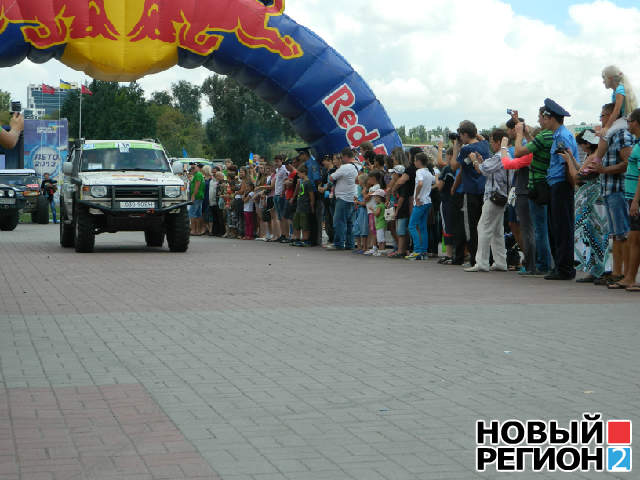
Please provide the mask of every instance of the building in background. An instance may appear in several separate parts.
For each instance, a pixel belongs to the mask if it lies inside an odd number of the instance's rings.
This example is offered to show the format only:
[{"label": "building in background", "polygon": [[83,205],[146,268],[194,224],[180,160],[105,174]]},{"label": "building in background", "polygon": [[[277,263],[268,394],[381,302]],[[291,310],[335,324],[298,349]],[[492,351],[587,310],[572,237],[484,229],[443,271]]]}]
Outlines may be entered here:
[{"label": "building in background", "polygon": [[24,111],[30,110],[30,116],[34,119],[41,119],[47,115],[52,115],[58,112],[65,100],[72,90],[68,89],[61,89],[56,86],[54,94],[47,94],[42,92],[42,85],[29,84],[27,88],[27,104]]}]

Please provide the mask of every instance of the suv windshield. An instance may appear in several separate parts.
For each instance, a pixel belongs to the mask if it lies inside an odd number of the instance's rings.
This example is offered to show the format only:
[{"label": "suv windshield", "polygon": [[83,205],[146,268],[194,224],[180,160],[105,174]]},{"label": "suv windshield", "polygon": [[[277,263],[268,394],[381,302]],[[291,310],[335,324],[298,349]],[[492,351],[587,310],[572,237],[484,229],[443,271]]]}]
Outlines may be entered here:
[{"label": "suv windshield", "polygon": [[170,172],[170,167],[163,150],[154,148],[147,145],[122,144],[114,145],[97,144],[95,145],[86,145],[82,152],[81,163],[81,171],[127,170],[147,171]]},{"label": "suv windshield", "polygon": [[0,183],[13,186],[22,186],[34,184],[40,185],[39,179],[35,176],[29,175],[12,175],[0,174]]}]

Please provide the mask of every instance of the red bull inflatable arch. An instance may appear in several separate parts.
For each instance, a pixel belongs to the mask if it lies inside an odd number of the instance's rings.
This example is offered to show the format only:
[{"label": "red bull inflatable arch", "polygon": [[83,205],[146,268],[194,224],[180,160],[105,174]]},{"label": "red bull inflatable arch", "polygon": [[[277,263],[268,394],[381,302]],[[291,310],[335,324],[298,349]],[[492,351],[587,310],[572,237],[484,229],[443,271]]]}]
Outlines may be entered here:
[{"label": "red bull inflatable arch", "polygon": [[357,147],[365,141],[371,141],[379,153],[389,152],[401,142],[386,112],[366,83],[344,58],[319,37],[284,14],[285,0],[0,0],[0,66],[9,67],[28,59],[37,64],[56,59],[97,79],[115,81],[132,81],[177,65],[187,68],[205,67],[217,73],[230,76],[253,91],[291,121],[297,133],[320,154],[337,152],[347,146]]}]

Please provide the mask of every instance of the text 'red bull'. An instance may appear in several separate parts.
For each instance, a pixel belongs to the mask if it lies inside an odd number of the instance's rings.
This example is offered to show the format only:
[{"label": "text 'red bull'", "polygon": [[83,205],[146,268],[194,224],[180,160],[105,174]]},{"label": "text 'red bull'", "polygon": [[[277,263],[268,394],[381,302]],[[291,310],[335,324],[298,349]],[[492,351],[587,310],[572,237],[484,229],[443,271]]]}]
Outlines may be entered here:
[{"label": "text 'red bull'", "polygon": [[[366,127],[360,124],[359,117],[356,111],[352,108],[356,101],[355,94],[347,84],[344,84],[333,92],[323,100],[323,103],[334,119],[339,126],[346,131],[346,137],[351,147],[356,148],[366,141],[373,142],[379,139],[380,135],[377,129],[367,133]],[[376,153],[387,154],[387,149],[383,144],[375,147]]]},{"label": "text 'red bull'", "polygon": [[168,43],[176,43],[180,47],[202,56],[208,55],[219,49],[224,38],[221,33],[234,33],[240,43],[249,48],[264,48],[273,53],[279,54],[284,59],[300,58],[303,54],[302,47],[289,36],[284,36],[275,28],[267,27],[270,16],[281,16],[284,11],[284,0],[274,0],[272,6],[266,6],[258,0],[145,0],[142,17],[127,36],[133,43],[147,38]]},{"label": "text 'red bull'", "polygon": [[116,41],[120,34],[109,19],[105,11],[104,0],[0,0],[0,34],[6,29],[9,23],[25,24],[21,29],[25,40],[41,50],[66,43],[71,39],[94,38],[99,36]]}]

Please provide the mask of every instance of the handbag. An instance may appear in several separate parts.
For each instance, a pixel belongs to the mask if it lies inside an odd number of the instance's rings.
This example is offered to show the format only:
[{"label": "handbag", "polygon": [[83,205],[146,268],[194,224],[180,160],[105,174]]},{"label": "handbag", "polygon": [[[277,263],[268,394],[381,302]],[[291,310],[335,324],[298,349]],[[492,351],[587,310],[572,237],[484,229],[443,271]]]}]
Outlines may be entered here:
[{"label": "handbag", "polygon": [[[507,196],[503,195],[496,190],[494,190],[491,194],[489,200],[499,207],[504,207],[507,203],[508,199]],[[495,186],[495,175],[492,175],[492,182]],[[508,172],[507,174],[507,185],[508,185]],[[507,186],[507,190],[510,188]]]},{"label": "handbag", "polygon": [[389,222],[395,219],[395,208],[393,207],[388,207],[390,208],[386,208],[384,214],[385,221]]}]

